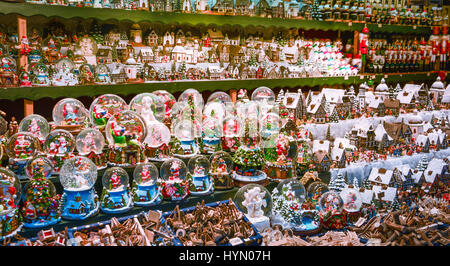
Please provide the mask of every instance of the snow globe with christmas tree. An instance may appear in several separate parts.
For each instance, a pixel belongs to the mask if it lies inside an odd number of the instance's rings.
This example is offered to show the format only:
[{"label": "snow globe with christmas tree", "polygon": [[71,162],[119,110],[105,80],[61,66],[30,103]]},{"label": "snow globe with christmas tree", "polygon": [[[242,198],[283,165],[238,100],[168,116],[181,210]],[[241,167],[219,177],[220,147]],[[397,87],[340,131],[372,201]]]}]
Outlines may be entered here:
[{"label": "snow globe with christmas tree", "polygon": [[52,77],[51,82],[53,86],[71,86],[78,85],[78,78],[76,74],[75,76],[74,70],[76,66],[75,65],[71,59],[67,58],[60,58],[55,64],[56,73],[53,73]]},{"label": "snow globe with christmas tree", "polygon": [[272,215],[272,198],[270,193],[267,189],[260,185],[256,184],[248,184],[240,188],[238,191],[237,191],[233,200],[236,205],[245,215],[248,220],[256,227],[258,231],[263,231],[265,229],[270,227],[270,218]]},{"label": "snow globe with christmas tree", "polygon": [[95,68],[95,76],[94,83],[97,84],[110,84],[111,82],[110,72],[108,68],[105,64],[98,64]]},{"label": "snow globe with christmas tree", "polygon": [[45,142],[46,138],[50,131],[50,126],[48,122],[45,118],[40,115],[36,114],[32,114],[27,116],[20,122],[18,130],[20,132],[28,132],[34,135],[42,144]]},{"label": "snow globe with christmas tree", "polygon": [[64,161],[73,156],[73,152],[75,148],[75,140],[73,136],[69,131],[62,129],[57,129],[50,132],[47,137],[44,146],[45,151],[47,156],[52,162],[54,166],[54,172],[58,173]]},{"label": "snow globe with christmas tree", "polygon": [[188,161],[188,174],[187,176],[190,181],[190,187],[189,185],[190,194],[195,195],[206,195],[210,194],[214,192],[214,183],[212,178],[209,174],[210,168],[210,163],[207,157],[203,155],[197,155]]},{"label": "snow globe with christmas tree", "polygon": [[170,144],[170,148],[174,156],[181,158],[191,158],[198,154],[200,148],[196,141],[196,137],[201,133],[201,128],[199,129],[196,123],[194,123],[189,119],[174,121],[173,131],[174,133],[174,138],[172,138]]},{"label": "snow globe with christmas tree", "polygon": [[172,158],[170,152],[169,145],[171,138],[171,134],[169,128],[165,124],[158,122],[147,124],[148,133],[144,141],[145,150],[145,154],[148,160],[156,162],[161,162],[166,160]]},{"label": "snow globe with christmas tree", "polygon": [[105,146],[105,139],[102,133],[96,128],[88,128],[83,130],[77,135],[76,140],[76,148],[79,155],[85,156],[94,162],[98,170],[104,169],[107,165],[105,153],[103,153],[103,149]]},{"label": "snow globe with christmas tree", "polygon": [[90,107],[89,111],[91,123],[99,129],[103,130],[106,125],[108,121],[114,114],[122,112],[128,110],[128,106],[124,100],[120,97],[116,95],[110,94],[106,94],[98,97],[93,101]]},{"label": "snow globe with christmas tree", "polygon": [[13,172],[6,168],[0,167],[0,235],[0,241],[13,236],[20,231],[23,225],[21,216],[19,212],[18,204],[21,198],[21,186],[19,180]]},{"label": "snow globe with christmas tree", "polygon": [[110,214],[123,213],[129,211],[133,206],[133,202],[131,193],[129,189],[129,177],[127,173],[123,168],[119,167],[113,167],[107,169],[104,173],[102,179],[103,190],[100,199],[100,208],[102,212]]},{"label": "snow globe with christmas tree", "polygon": [[319,212],[322,225],[327,229],[343,229],[346,224],[346,220],[345,215],[343,212],[343,201],[338,192],[332,191],[328,191],[322,195],[318,202],[319,206]]},{"label": "snow globe with christmas tree", "polygon": [[109,145],[108,154],[108,163],[114,166],[133,166],[139,163],[142,163],[146,161],[143,142],[147,134],[147,128],[144,121],[140,115],[133,111],[128,110],[115,114],[108,122],[105,129],[106,137]]},{"label": "snow globe with christmas tree", "polygon": [[275,104],[275,100],[276,100],[275,94],[270,88],[262,86],[254,90],[251,96],[251,100],[256,102],[259,104],[260,108],[261,114],[265,114],[271,109],[272,109]]},{"label": "snow globe with christmas tree", "polygon": [[172,108],[176,102],[177,102],[175,97],[170,93],[164,90],[158,90],[153,92],[154,95],[158,96],[163,103],[164,105],[164,116],[162,121],[170,130],[170,126],[172,123]]},{"label": "snow globe with christmas tree", "polygon": [[202,122],[202,143],[201,148],[202,148],[201,152],[204,154],[211,154],[217,151],[221,150],[222,146],[221,144],[222,130],[222,120],[212,116],[205,116]]},{"label": "snow globe with christmas tree", "polygon": [[62,211],[61,215],[63,219],[72,220],[83,220],[97,214],[99,209],[99,200],[94,187],[97,177],[97,167],[89,158],[82,156],[77,156],[72,158],[65,160],[61,168],[59,176],[62,187],[63,185],[64,192],[61,199]]},{"label": "snow globe with christmas tree", "polygon": [[227,152],[223,151],[218,151],[211,155],[210,160],[210,175],[214,182],[214,188],[219,190],[232,189],[234,186],[234,182],[232,178],[233,164],[232,158]]},{"label": "snow globe with christmas tree", "polygon": [[160,203],[163,197],[161,192],[162,188],[161,186],[161,182],[159,178],[159,172],[157,167],[152,163],[146,163],[137,165],[133,173],[133,177],[132,192],[134,204],[138,206],[152,206],[156,205]]},{"label": "snow globe with christmas tree", "polygon": [[268,182],[267,176],[263,170],[262,172],[265,163],[264,154],[261,148],[261,139],[258,120],[256,116],[249,116],[244,121],[244,127],[241,131],[241,142],[242,144],[233,156],[234,169],[233,178],[236,185],[243,186],[249,183],[256,183],[262,185],[266,185]]},{"label": "snow globe with christmas tree", "polygon": [[233,153],[237,151],[240,146],[240,133],[242,129],[242,124],[240,119],[236,116],[228,116],[223,120],[222,127],[223,131],[222,140],[222,150]]},{"label": "snow globe with christmas tree", "polygon": [[354,223],[359,219],[361,215],[360,211],[362,206],[362,198],[360,193],[357,189],[352,186],[350,188],[350,186],[340,191],[340,195],[343,201],[343,208],[346,215],[347,221],[347,222]]},{"label": "snow globe with christmas tree", "polygon": [[[194,129],[194,136],[195,144],[201,151],[201,145],[203,145],[202,138],[202,113],[204,106],[204,101],[202,95],[197,90],[193,89],[187,89],[179,96],[177,104],[180,104],[180,111],[177,116],[177,120],[183,121],[188,120],[192,125]],[[176,131],[174,127],[174,133]]]},{"label": "snow globe with christmas tree", "polygon": [[35,157],[27,163],[27,171],[26,171],[30,181],[24,189],[25,192],[23,201],[22,214],[24,221],[24,226],[27,228],[39,228],[44,227],[58,223],[61,218],[61,201],[60,203],[61,196],[55,192],[56,190],[53,184],[48,178],[51,174],[51,163],[46,157]]},{"label": "snow globe with christmas tree", "polygon": [[56,129],[64,129],[74,134],[79,133],[86,125],[88,121],[88,112],[83,103],[76,99],[72,98],[66,98],[61,100],[54,106],[52,114]]},{"label": "snow globe with christmas tree", "polygon": [[174,201],[178,201],[182,200],[188,196],[190,192],[189,189],[189,180],[186,178],[188,170],[185,164],[182,160],[177,158],[173,158],[166,161],[161,165],[161,170],[160,172],[162,188],[162,194],[164,199],[168,199]]},{"label": "snow globe with christmas tree", "polygon": [[291,137],[283,132],[271,134],[263,143],[263,149],[266,161],[264,170],[268,177],[273,180],[276,181],[293,178],[296,176],[296,162],[297,158],[298,148],[296,141]]},{"label": "snow globe with christmas tree", "polygon": [[32,68],[33,75],[32,80],[32,86],[50,86],[51,82],[49,76],[49,70],[47,66],[45,64],[41,63],[36,63]]},{"label": "snow globe with christmas tree", "polygon": [[39,152],[40,148],[40,143],[38,139],[31,133],[27,132],[18,132],[10,137],[6,145],[6,152],[9,158],[8,167],[11,171],[12,170],[17,177],[21,179],[26,179],[27,177],[25,171],[26,164],[28,160],[34,157]]},{"label": "snow globe with christmas tree", "polygon": [[262,141],[267,140],[273,135],[279,132],[280,130],[281,121],[279,115],[275,113],[270,112],[265,114],[260,118],[260,120],[261,128],[260,126]]}]

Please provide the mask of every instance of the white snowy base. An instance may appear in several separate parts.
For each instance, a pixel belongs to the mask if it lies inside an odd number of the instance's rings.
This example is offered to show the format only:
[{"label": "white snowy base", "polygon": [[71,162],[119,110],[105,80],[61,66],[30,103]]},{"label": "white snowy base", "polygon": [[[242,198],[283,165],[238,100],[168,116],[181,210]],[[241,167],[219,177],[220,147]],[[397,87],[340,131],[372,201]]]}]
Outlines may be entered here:
[{"label": "white snowy base", "polygon": [[265,229],[270,227],[270,221],[269,217],[264,216],[253,218],[246,215],[247,219],[255,226],[257,230],[261,232]]}]

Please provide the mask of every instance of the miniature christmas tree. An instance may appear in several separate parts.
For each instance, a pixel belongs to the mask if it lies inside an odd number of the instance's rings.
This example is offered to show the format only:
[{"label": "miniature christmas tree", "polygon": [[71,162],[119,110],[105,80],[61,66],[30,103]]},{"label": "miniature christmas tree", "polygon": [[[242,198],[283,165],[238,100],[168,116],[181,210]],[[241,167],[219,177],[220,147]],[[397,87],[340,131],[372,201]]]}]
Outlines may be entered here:
[{"label": "miniature christmas tree", "polygon": [[257,62],[256,54],[254,51],[251,55],[250,59],[248,63],[249,66],[257,66],[258,63]]},{"label": "miniature christmas tree", "polygon": [[297,61],[297,65],[300,66],[304,66],[305,62],[304,63],[304,58],[303,54],[300,54]]},{"label": "miniature christmas tree", "polygon": [[359,189],[359,185],[358,180],[355,176],[353,179],[353,186],[355,189]]},{"label": "miniature christmas tree", "polygon": [[186,63],[184,60],[179,68],[179,71],[178,71],[181,78],[182,79],[186,79]]},{"label": "miniature christmas tree", "polygon": [[[339,193],[340,192],[345,188],[345,184],[346,184],[344,175],[341,173],[339,173],[333,181],[334,182],[332,190]],[[330,189],[331,191],[331,188]]]},{"label": "miniature christmas tree", "polygon": [[417,170],[421,171],[425,171],[428,165],[428,160],[426,156],[424,155],[421,160],[418,164],[416,168]]},{"label": "miniature christmas tree", "polygon": [[95,42],[99,44],[103,44],[103,35],[100,28],[97,23],[98,22],[94,21],[90,32],[89,35],[94,38]]},{"label": "miniature christmas tree", "polygon": [[277,43],[278,42],[281,47],[282,45],[282,47],[286,45],[286,41],[281,31],[277,34],[276,39]]}]

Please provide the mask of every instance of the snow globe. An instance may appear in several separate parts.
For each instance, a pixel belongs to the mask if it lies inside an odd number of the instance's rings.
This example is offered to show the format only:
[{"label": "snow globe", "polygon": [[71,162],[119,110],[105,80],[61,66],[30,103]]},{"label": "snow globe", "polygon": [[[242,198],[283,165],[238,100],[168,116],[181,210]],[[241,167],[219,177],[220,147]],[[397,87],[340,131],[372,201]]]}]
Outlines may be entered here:
[{"label": "snow globe", "polygon": [[170,129],[162,123],[157,122],[155,123],[147,124],[148,133],[144,141],[145,150],[145,154],[148,160],[158,162],[164,161],[171,158],[169,148],[169,143],[171,139]]},{"label": "snow globe", "polygon": [[188,103],[189,106],[193,108],[198,108],[201,110],[203,109],[204,105],[204,101],[202,96],[201,93],[196,90],[191,88],[186,90],[179,96],[178,101],[179,102],[183,102]]},{"label": "snow globe", "polygon": [[105,129],[106,136],[109,146],[108,155],[108,161],[111,165],[118,166],[131,166],[145,162],[146,159],[144,153],[143,142],[147,134],[146,124],[140,115],[133,111],[128,110],[115,114],[108,122]]},{"label": "snow globe", "polygon": [[359,219],[361,215],[360,211],[362,206],[362,198],[360,193],[358,189],[348,187],[343,189],[340,193],[340,195],[343,201],[343,208],[348,222],[354,223]]},{"label": "snow globe", "polygon": [[323,226],[327,229],[343,229],[346,224],[345,214],[343,214],[343,200],[337,192],[332,191],[328,191],[322,195],[318,202],[320,219]]},{"label": "snow globe", "polygon": [[66,98],[61,100],[54,106],[52,114],[57,129],[64,129],[74,134],[80,132],[85,125],[88,120],[88,112],[85,107],[83,103],[76,99],[72,98]]},{"label": "snow globe", "polygon": [[32,134],[28,132],[18,132],[10,137],[6,145],[6,152],[9,158],[9,163],[8,168],[11,169],[18,178],[23,179],[27,178],[25,171],[27,161],[37,154],[40,148],[40,144],[38,139]]},{"label": "snow globe", "polygon": [[233,200],[236,205],[245,215],[248,220],[256,227],[258,231],[262,231],[265,229],[270,227],[270,218],[269,218],[272,214],[272,198],[269,191],[261,185],[255,184],[247,184],[239,189],[236,193]]},{"label": "snow globe", "polygon": [[247,117],[244,122],[244,128],[241,132],[241,142],[242,144],[233,156],[234,169],[233,178],[236,186],[243,186],[249,183],[256,183],[262,185],[266,185],[268,182],[267,175],[262,170],[265,164],[264,155],[260,148],[261,142],[261,138],[258,127],[258,121],[256,117]]},{"label": "snow globe", "polygon": [[61,215],[63,219],[74,220],[83,220],[97,214],[99,209],[99,205],[98,196],[95,191],[94,187],[97,177],[97,167],[91,160],[83,156],[78,156],[65,160],[63,164],[59,175],[61,184],[64,188],[64,192],[62,196],[62,202],[63,210]]},{"label": "snow globe", "polygon": [[138,164],[135,169],[133,174],[133,178],[132,191],[134,204],[138,206],[152,206],[156,205],[160,203],[163,197],[161,190],[161,183],[159,179],[159,172],[157,167],[152,163]]},{"label": "snow globe", "polygon": [[165,107],[164,103],[161,98],[152,93],[142,93],[135,96],[130,102],[129,106],[130,110],[134,111],[142,116],[147,125],[152,122],[163,122],[165,114]]},{"label": "snow globe", "polygon": [[218,91],[213,93],[208,97],[207,102],[207,103],[216,102],[223,103],[221,104],[231,103],[232,101],[232,99],[230,95],[222,91]]},{"label": "snow globe", "polygon": [[0,53],[0,85],[3,87],[12,87],[17,85],[17,80],[16,69],[17,65],[16,62],[11,56],[7,55],[2,56]]},{"label": "snow globe", "polygon": [[95,73],[94,75],[94,68],[91,64],[85,63],[86,64],[82,64],[79,68],[79,76],[81,84],[82,85],[94,84]]},{"label": "snow globe", "polygon": [[95,68],[95,78],[94,80],[95,84],[109,84],[111,83],[111,79],[109,70],[107,66],[103,64],[98,64]]},{"label": "snow globe", "polygon": [[214,185],[215,189],[230,189],[234,187],[234,183],[232,177],[231,177],[233,169],[233,164],[232,157],[226,152],[222,151],[218,151],[211,155],[210,160],[210,175],[214,181]]},{"label": "snow globe", "polygon": [[251,100],[257,102],[259,105],[261,109],[261,114],[264,114],[268,112],[275,104],[275,94],[270,88],[262,86],[258,88],[253,92],[251,96]]},{"label": "snow globe", "polygon": [[47,157],[53,162],[54,168],[55,173],[58,173],[63,163],[63,161],[71,157],[75,146],[75,140],[72,134],[65,130],[61,129],[57,129],[50,132],[47,137],[44,146],[46,154],[47,152]]},{"label": "snow globe", "polygon": [[52,166],[50,161],[44,157],[37,157],[28,161],[26,171],[30,181],[26,186],[24,190],[25,192],[23,201],[22,214],[24,221],[24,226],[27,228],[39,228],[44,227],[58,223],[61,218],[60,203],[61,196],[56,193],[56,190],[52,182],[48,179],[52,172]]},{"label": "snow globe", "polygon": [[263,148],[266,162],[264,170],[269,178],[275,181],[286,179],[294,178],[296,175],[296,163],[298,151],[297,143],[292,137],[288,135],[283,132],[270,135],[267,140],[263,141]]},{"label": "snow globe", "polygon": [[223,121],[222,126],[223,130],[222,141],[222,148],[224,151],[231,152],[236,152],[238,149],[240,145],[240,135],[242,124],[241,126],[241,121],[235,116],[227,116]]},{"label": "snow globe", "polygon": [[98,129],[94,128],[87,128],[82,131],[77,135],[76,140],[76,148],[79,155],[84,156],[88,158],[93,161],[99,171],[100,170],[106,168],[107,164],[106,163],[106,157],[104,153],[103,154],[103,149],[105,145],[105,139],[102,133]]},{"label": "snow globe", "polygon": [[128,110],[128,107],[125,101],[120,97],[116,95],[110,94],[106,94],[100,96],[93,101],[89,109],[90,117],[92,124],[96,126],[98,129],[102,130],[106,125],[108,121],[114,114],[119,113],[123,111]]},{"label": "snow globe", "polygon": [[304,208],[309,209],[315,209],[319,210],[319,207],[318,202],[322,195],[327,192],[329,191],[328,186],[328,185],[320,181],[315,181],[310,184],[307,189],[307,199],[304,205],[305,205]]},{"label": "snow globe", "polygon": [[320,218],[317,210],[303,210],[302,205],[306,198],[306,192],[305,188],[301,182],[297,180],[292,179],[290,180],[284,180],[272,191],[273,207],[272,224],[279,224],[284,228],[288,228],[294,230],[297,234],[304,235],[308,235],[316,233],[320,230]]},{"label": "snow globe", "polygon": [[21,196],[21,187],[20,183],[18,179],[14,173],[8,169],[0,167],[0,233],[0,241],[13,236],[20,231],[23,225],[21,217],[19,213],[18,204],[20,200]]},{"label": "snow globe", "polygon": [[24,119],[23,118],[19,125],[18,131],[23,132],[28,132],[34,135],[40,142],[40,143],[44,143],[46,138],[50,131],[50,126],[46,119],[45,118],[41,116],[36,114],[26,116]]},{"label": "snow globe", "polygon": [[36,63],[32,68],[33,76],[32,81],[32,85],[35,86],[50,86],[49,72],[48,68],[45,64],[41,63]]},{"label": "snow globe", "polygon": [[130,190],[129,189],[129,177],[126,171],[119,167],[113,167],[107,169],[104,173],[102,180],[103,189],[102,194],[100,198],[100,208],[102,212],[110,214],[123,213],[128,211],[133,207],[133,203]]},{"label": "snow globe", "polygon": [[176,101],[175,97],[170,93],[164,90],[158,90],[153,92],[154,95],[158,96],[163,103],[164,105],[164,113],[163,120],[162,122],[170,129],[172,114],[172,108]]},{"label": "snow globe", "polygon": [[63,59],[58,60],[55,65],[55,69],[58,71],[52,75],[52,85],[57,86],[73,86],[78,84],[78,78],[74,73],[75,65],[70,59],[66,58],[61,58]]},{"label": "snow globe", "polygon": [[263,141],[267,139],[274,134],[278,133],[280,130],[281,121],[279,115],[270,112],[265,114],[260,118],[260,124],[261,136]]},{"label": "snow globe", "polygon": [[188,163],[188,179],[190,179],[190,184],[189,191],[190,189],[190,194],[195,195],[206,195],[210,194],[214,192],[214,183],[211,176],[209,175],[210,167],[210,163],[208,159],[203,155],[197,155],[190,159]]},{"label": "snow globe", "polygon": [[162,194],[165,199],[169,199],[175,201],[183,200],[185,198],[189,195],[189,182],[186,178],[187,174],[187,168],[185,164],[182,160],[177,158],[173,158],[166,161],[162,164],[160,173],[162,185]]},{"label": "snow globe", "polygon": [[183,120],[179,121],[175,121],[174,128],[173,126],[174,137],[171,141],[171,149],[174,156],[182,158],[191,158],[199,153],[199,145],[195,142],[196,135],[202,130],[198,130],[197,126],[189,120]]},{"label": "snow globe", "polygon": [[222,119],[211,117],[206,116],[202,122],[202,144],[201,146],[202,150],[201,152],[205,154],[211,154],[222,149],[221,145],[222,129],[221,123]]},{"label": "snow globe", "polygon": [[22,71],[20,75],[19,74],[19,78],[20,84],[19,82],[20,87],[31,87],[32,85],[31,81],[31,77],[30,73],[26,71]]}]

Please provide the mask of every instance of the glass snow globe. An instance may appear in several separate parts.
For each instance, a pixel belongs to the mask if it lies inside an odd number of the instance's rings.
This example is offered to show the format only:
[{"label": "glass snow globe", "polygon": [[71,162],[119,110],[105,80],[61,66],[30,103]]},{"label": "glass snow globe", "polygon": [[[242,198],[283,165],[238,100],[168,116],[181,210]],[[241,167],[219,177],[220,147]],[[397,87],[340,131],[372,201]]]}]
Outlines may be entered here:
[{"label": "glass snow globe", "polygon": [[332,191],[328,191],[322,195],[318,202],[319,206],[319,213],[321,222],[326,229],[343,229],[346,224],[345,214],[344,216],[342,212],[343,210],[343,200],[337,192]]},{"label": "glass snow globe", "polygon": [[130,166],[145,162],[144,148],[142,144],[147,134],[147,128],[145,123],[141,116],[136,113],[137,112],[127,110],[116,114],[108,122],[105,129],[106,136],[109,146],[108,154],[109,164],[117,166]]},{"label": "glass snow globe", "polygon": [[62,129],[57,129],[50,132],[47,136],[46,140],[44,144],[44,148],[48,158],[50,159],[55,167],[54,169],[55,173],[58,173],[63,163],[63,161],[71,157],[72,157],[75,146],[75,140],[73,136],[69,131]]},{"label": "glass snow globe", "polygon": [[85,63],[86,64],[82,64],[79,68],[79,76],[81,84],[82,85],[93,84],[95,79],[94,68],[91,64]]},{"label": "glass snow globe", "polygon": [[358,189],[347,187],[349,188],[344,188],[340,193],[340,195],[343,201],[343,208],[346,214],[347,221],[350,222],[354,223],[355,222],[359,219],[360,215],[360,211],[362,206],[362,198],[360,193]]},{"label": "glass snow globe", "polygon": [[259,105],[261,109],[261,113],[264,114],[269,110],[275,105],[275,94],[270,88],[262,86],[254,90],[254,91],[251,96],[251,100],[257,102]]},{"label": "glass snow globe", "polygon": [[218,151],[211,155],[210,159],[210,163],[211,167],[210,170],[210,174],[214,182],[215,189],[230,189],[234,187],[234,183],[231,176],[233,169],[233,164],[232,157],[226,152],[222,151]]},{"label": "glass snow globe", "polygon": [[231,103],[232,101],[232,99],[230,95],[226,93],[221,91],[218,91],[213,93],[208,97],[207,102],[207,103],[214,102],[219,102],[224,104],[227,103]]},{"label": "glass snow globe", "polygon": [[22,87],[31,87],[32,85],[31,81],[31,77],[30,73],[26,71],[22,71],[20,75],[19,74],[19,78],[20,84],[18,84]]},{"label": "glass snow globe", "polygon": [[158,96],[163,103],[164,105],[164,117],[162,122],[169,128],[170,128],[172,115],[172,108],[173,106],[176,102],[176,98],[170,93],[164,90],[158,90],[153,92],[154,95]]},{"label": "glass snow globe", "polygon": [[53,120],[55,123],[57,129],[64,129],[70,132],[74,133],[78,133],[85,126],[88,121],[88,112],[83,103],[76,99],[72,98],[66,98],[61,100],[54,106],[52,114],[53,116]]},{"label": "glass snow globe", "polygon": [[266,162],[265,167],[265,171],[268,177],[275,181],[280,180],[294,178],[296,175],[296,163],[298,152],[298,146],[296,141],[289,135],[284,132],[279,132],[271,135],[262,143]]},{"label": "glass snow globe", "polygon": [[105,64],[98,64],[95,68],[95,78],[94,82],[97,84],[110,84],[111,82],[110,72],[108,68]]},{"label": "glass snow globe", "polygon": [[207,154],[211,154],[217,151],[221,150],[222,125],[221,124],[222,119],[218,119],[213,117],[208,117],[208,116],[203,119],[202,124],[202,153]]},{"label": "glass snow globe", "polygon": [[52,76],[52,80],[51,81],[53,86],[73,86],[78,84],[78,79],[77,75],[74,74],[75,65],[70,59],[66,58],[61,58],[63,59],[58,60],[55,65],[56,73],[55,72]]},{"label": "glass snow globe", "polygon": [[223,120],[222,127],[223,131],[222,142],[222,148],[224,151],[231,152],[236,152],[238,149],[240,145],[240,134],[242,126],[241,122],[240,118],[239,120],[236,116],[228,116]]},{"label": "glass snow globe", "polygon": [[6,152],[9,158],[9,163],[8,168],[12,170],[16,174],[18,178],[23,179],[27,178],[25,171],[26,164],[28,160],[32,158],[39,152],[40,146],[39,140],[32,134],[28,132],[18,132],[10,137],[6,145]]},{"label": "glass snow globe", "polygon": [[188,178],[190,178],[190,184],[189,191],[190,189],[190,194],[195,195],[205,195],[210,194],[214,192],[214,183],[211,176],[209,175],[210,167],[210,163],[207,157],[203,155],[197,155],[188,161],[188,172],[189,170]]},{"label": "glass snow globe", "polygon": [[270,218],[268,218],[272,216],[272,198],[270,193],[267,189],[260,185],[256,184],[247,184],[239,189],[236,193],[233,200],[236,205],[245,215],[250,222],[260,231],[270,227]]},{"label": "glass snow globe", "polygon": [[276,114],[271,112],[264,114],[260,119],[260,125],[261,135],[263,140],[267,139],[272,135],[277,133],[280,131],[281,121],[280,117]]},{"label": "glass snow globe", "polygon": [[316,181],[311,183],[308,187],[307,192],[307,199],[306,204],[308,204],[308,208],[311,209],[319,209],[319,205],[317,204],[319,200],[323,194],[329,191],[328,186],[328,185],[320,181]]},{"label": "glass snow globe", "polygon": [[102,150],[105,146],[105,139],[102,133],[96,128],[88,128],[83,130],[77,135],[76,140],[76,148],[80,156],[85,156],[94,162],[98,169],[99,170],[103,169],[107,166],[106,161],[106,157]]},{"label": "glass snow globe", "polygon": [[44,143],[46,138],[50,131],[50,126],[48,122],[45,118],[41,116],[36,114],[32,114],[27,116],[20,122],[18,130],[22,132],[28,132],[32,134],[42,143]]},{"label": "glass snow globe", "polygon": [[27,161],[25,170],[26,174],[30,179],[37,175],[42,176],[48,179],[52,174],[53,172],[53,165],[51,161],[47,158],[43,156],[37,156]]},{"label": "glass snow globe", "polygon": [[92,124],[96,126],[97,128],[102,129],[105,127],[108,121],[114,114],[122,112],[129,109],[126,103],[121,97],[111,94],[106,94],[98,97],[93,101],[90,107],[89,111]]},{"label": "glass snow globe", "polygon": [[134,204],[138,206],[152,206],[156,205],[160,203],[163,197],[161,191],[161,183],[159,179],[159,172],[157,167],[152,163],[145,163],[137,165],[134,171],[133,176],[133,180],[132,191]]},{"label": "glass snow globe", "polygon": [[182,121],[175,122],[173,131],[175,138],[171,144],[171,148],[174,155],[181,158],[190,158],[194,156],[199,153],[199,147],[195,140],[196,137],[199,131],[196,125],[189,120],[180,120]]},{"label": "glass snow globe", "polygon": [[189,194],[189,183],[187,177],[186,179],[188,170],[185,164],[182,160],[177,158],[173,158],[166,161],[162,164],[160,173],[162,185],[162,194],[164,198],[176,201],[185,199]]},{"label": "glass snow globe", "polygon": [[145,149],[145,153],[148,160],[158,162],[164,161],[171,158],[169,149],[169,145],[171,138],[170,129],[162,123],[157,122],[155,123],[147,124],[148,133],[144,141]]},{"label": "glass snow globe", "polygon": [[207,117],[217,119],[221,122],[225,117],[227,115],[227,111],[226,107],[223,103],[214,101],[215,102],[208,102],[203,110],[203,115]]},{"label": "glass snow globe", "polygon": [[145,122],[148,124],[151,122],[157,122],[155,121],[163,122],[165,114],[165,107],[164,103],[161,98],[156,95],[152,93],[142,93],[135,96],[130,102],[129,106],[131,110],[141,115]]},{"label": "glass snow globe", "polygon": [[102,179],[103,190],[100,199],[101,203],[100,208],[102,212],[110,214],[113,213],[123,213],[129,210],[133,207],[133,203],[130,190],[129,189],[129,177],[127,173],[123,168],[117,167],[113,167],[107,169],[104,173]]},{"label": "glass snow globe", "polygon": [[32,68],[33,76],[32,81],[32,85],[35,86],[50,86],[51,83],[49,77],[49,72],[48,68],[45,64],[41,63],[36,63]]},{"label": "glass snow globe", "polygon": [[97,214],[99,209],[99,200],[94,187],[97,177],[97,167],[91,160],[83,156],[78,156],[65,160],[61,168],[59,176],[61,184],[64,188],[64,192],[62,198],[63,205],[62,218],[70,220],[83,220]]},{"label": "glass snow globe", "polygon": [[0,53],[0,79],[2,86],[16,86],[17,84],[17,80],[16,69],[17,67],[16,62],[11,56],[7,55],[2,56]]},{"label": "glass snow globe", "polygon": [[0,233],[0,240],[13,236],[20,231],[23,225],[20,217],[18,208],[18,204],[21,198],[21,186],[19,180],[13,172],[6,168],[0,167]]},{"label": "glass snow globe", "polygon": [[193,108],[198,108],[201,110],[203,109],[204,105],[204,101],[202,96],[201,93],[196,90],[191,88],[186,90],[179,96],[178,101],[178,102],[182,102],[186,103]]}]

